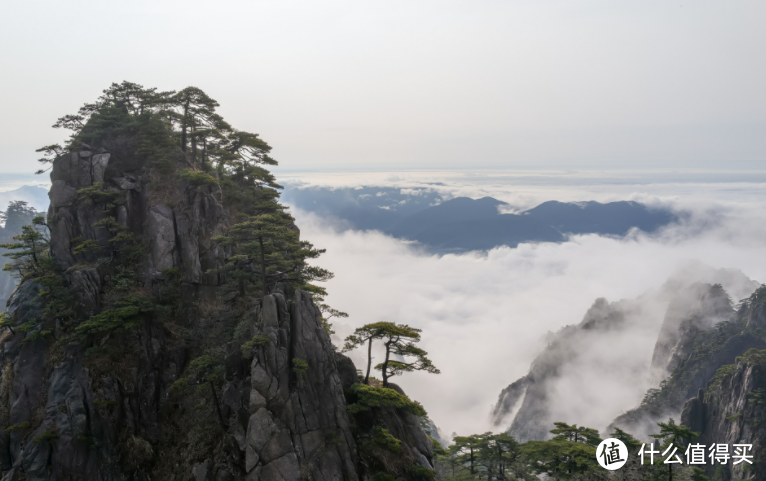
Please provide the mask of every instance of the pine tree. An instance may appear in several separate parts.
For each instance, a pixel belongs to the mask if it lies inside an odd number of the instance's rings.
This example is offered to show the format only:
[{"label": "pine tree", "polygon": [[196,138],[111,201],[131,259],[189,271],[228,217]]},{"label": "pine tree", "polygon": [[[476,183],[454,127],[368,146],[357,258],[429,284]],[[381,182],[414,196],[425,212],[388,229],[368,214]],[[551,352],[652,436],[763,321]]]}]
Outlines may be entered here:
[{"label": "pine tree", "polygon": [[[382,372],[383,386],[387,387],[389,378],[406,372],[419,371],[424,371],[435,374],[441,373],[427,357],[427,352],[414,344],[421,341],[420,334],[421,330],[407,325],[399,325],[392,323],[384,323],[386,327],[381,337],[384,341],[385,353],[384,361],[374,367]],[[397,360],[392,359],[392,355],[401,359]]]},{"label": "pine tree", "polygon": [[528,461],[530,468],[539,474],[543,474],[558,479],[572,479],[583,477],[587,473],[594,476],[602,470],[597,462],[596,453],[596,447],[601,441],[595,429],[557,422],[556,428],[550,431],[555,437],[547,441],[530,441],[520,446],[520,449]]},{"label": "pine tree", "polygon": [[171,385],[171,391],[184,391],[191,384],[198,384],[198,390],[203,392],[208,390],[212,397],[213,403],[219,423],[223,429],[227,429],[228,426],[223,416],[217,391],[223,383],[225,370],[222,361],[208,354],[205,354],[194,359],[190,364],[187,376],[180,378]]},{"label": "pine tree", "polygon": [[480,436],[483,442],[480,448],[479,455],[479,462],[483,467],[487,475],[487,479],[508,479],[521,476],[523,478],[525,471],[518,463],[521,456],[519,449],[519,445],[513,437],[506,433],[502,433],[494,434],[489,432]]},{"label": "pine tree", "polygon": [[[661,433],[650,435],[662,443],[660,449],[664,452],[669,448],[668,458],[671,458],[677,451],[684,452],[685,448],[684,443],[698,436],[699,433],[694,432],[686,426],[675,424],[674,418],[670,418],[667,423],[658,423]],[[668,469],[668,481],[673,481],[673,463],[667,463]]]},{"label": "pine tree", "polygon": [[31,224],[33,218],[40,214],[33,208],[28,206],[28,203],[24,201],[10,201],[6,210],[7,211],[0,211],[0,220],[4,225],[1,232],[7,233],[20,232],[21,226]]},{"label": "pine tree", "polygon": [[325,249],[315,249],[308,241],[300,241],[297,234],[291,227],[293,219],[282,210],[276,212],[249,217],[243,222],[233,225],[227,234],[213,239],[221,245],[232,248],[233,254],[227,258],[223,270],[235,281],[240,295],[245,296],[248,287],[257,286],[263,296],[268,295],[269,287],[277,282],[288,282],[295,287],[323,292],[324,291],[309,283],[316,281],[327,281],[333,276],[328,270],[308,265],[306,259],[315,258],[324,253]]},{"label": "pine tree", "polygon": [[615,430],[610,436],[617,439],[621,441],[625,444],[627,448],[629,453],[637,452],[640,448],[642,443],[630,434],[626,432],[619,428],[615,428]]},{"label": "pine tree", "polygon": [[15,262],[6,263],[3,269],[5,271],[18,272],[19,277],[23,278],[30,275],[41,274],[44,268],[44,264],[48,258],[49,238],[48,234],[41,228],[45,226],[45,221],[42,216],[38,216],[33,219],[32,225],[25,225],[21,227],[22,233],[12,237],[16,242],[0,244],[0,247],[12,251],[1,254],[5,257],[8,257]]},{"label": "pine tree", "polygon": [[349,335],[345,340],[345,344],[342,352],[348,352],[367,343],[367,365],[364,384],[369,384],[369,379],[372,362],[372,346],[373,340],[382,338],[385,333],[390,327],[391,323],[380,322],[365,325],[355,330],[353,334]]},{"label": "pine tree", "polygon": [[601,443],[598,431],[594,429],[585,427],[583,426],[579,427],[576,425],[569,425],[563,422],[556,422],[553,424],[557,427],[549,432],[556,434],[559,438],[574,442],[583,442],[595,446]]},{"label": "pine tree", "polygon": [[457,463],[467,467],[470,475],[474,475],[478,474],[481,468],[480,463],[480,452],[487,448],[486,435],[471,435],[469,436],[457,436],[453,439],[454,444],[450,446],[450,452],[455,459]]},{"label": "pine tree", "polygon": [[[400,325],[389,322],[379,322],[365,325],[355,330],[354,334],[347,337],[343,351],[347,352],[367,343],[368,347],[368,363],[365,384],[369,384],[369,374],[372,356],[372,342],[377,339],[383,340],[385,351],[384,362],[374,367],[382,372],[383,386],[388,387],[388,378],[407,372],[420,370],[436,374],[441,373],[427,357],[427,352],[414,345],[421,340],[420,335],[421,330],[405,325]],[[393,360],[392,356],[398,357],[402,360]]]},{"label": "pine tree", "polygon": [[[174,95],[171,100],[172,104],[176,105],[179,111],[175,111],[171,116],[180,126],[181,132],[180,145],[182,150],[190,161],[195,165],[199,162],[203,169],[207,171],[207,158],[208,142],[211,138],[221,140],[225,138],[225,133],[232,131],[231,127],[214,111],[220,104],[197,87],[187,87]],[[201,142],[201,160],[199,156],[198,147]],[[191,146],[191,154],[187,151]]]}]

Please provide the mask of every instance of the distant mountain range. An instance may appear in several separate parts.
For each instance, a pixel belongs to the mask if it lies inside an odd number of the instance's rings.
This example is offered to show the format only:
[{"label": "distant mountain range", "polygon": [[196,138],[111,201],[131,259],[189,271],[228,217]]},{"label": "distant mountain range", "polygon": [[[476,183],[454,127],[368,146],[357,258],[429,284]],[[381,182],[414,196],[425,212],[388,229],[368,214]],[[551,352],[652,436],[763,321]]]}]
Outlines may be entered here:
[{"label": "distant mountain range", "polygon": [[356,230],[377,230],[384,231],[406,217],[438,204],[443,200],[439,194],[427,189],[407,189],[371,187],[347,188],[332,189],[328,188],[295,188],[288,185],[283,192],[281,198],[283,202],[303,210],[325,216],[330,216],[344,221],[348,228]]},{"label": "distant mountain range", "polygon": [[38,211],[42,212],[46,212],[49,204],[48,189],[43,187],[26,185],[19,188],[12,190],[0,192],[0,211],[5,211],[11,201],[17,201],[19,200],[27,202],[29,206],[34,208]]},{"label": "distant mountain range", "polygon": [[460,197],[443,201],[439,195],[426,189],[387,189],[367,187],[363,189],[287,189],[282,198],[300,209],[323,215],[329,215],[344,221],[348,228],[360,230],[379,230],[398,238],[416,241],[437,252],[485,250],[504,245],[514,247],[523,242],[563,242],[568,234],[593,234],[623,236],[634,228],[650,233],[676,220],[676,215],[668,210],[651,208],[636,202],[624,201],[601,204],[597,202],[567,203],[550,201],[518,214],[500,214],[500,207],[509,204],[490,197],[475,199]]}]

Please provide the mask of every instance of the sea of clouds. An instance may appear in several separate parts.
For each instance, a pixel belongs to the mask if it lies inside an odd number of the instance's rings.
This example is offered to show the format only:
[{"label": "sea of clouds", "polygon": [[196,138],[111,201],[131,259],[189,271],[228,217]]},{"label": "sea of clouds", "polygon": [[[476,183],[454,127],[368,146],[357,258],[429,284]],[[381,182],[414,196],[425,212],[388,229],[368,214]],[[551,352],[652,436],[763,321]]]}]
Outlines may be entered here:
[{"label": "sea of clouds", "polygon": [[[476,198],[490,196],[509,203],[505,212],[519,212],[549,200],[569,202],[635,200],[651,206],[670,208],[682,214],[680,222],[652,235],[635,232],[622,239],[582,234],[560,244],[523,244],[514,249],[502,247],[489,251],[435,256],[416,245],[373,231],[355,231],[339,220],[293,209],[303,238],[328,251],[316,262],[336,273],[327,284],[329,304],[350,314],[350,318],[334,320],[336,346],[357,327],[377,320],[404,323],[423,330],[423,345],[442,374],[410,373],[394,380],[414,399],[421,401],[446,437],[455,432],[462,435],[508,428],[491,424],[490,411],[502,389],[528,372],[530,364],[545,345],[548,333],[579,322],[596,298],[603,297],[611,302],[636,298],[661,286],[679,267],[695,260],[716,268],[736,268],[755,281],[766,282],[766,174],[759,172],[661,172],[525,171],[412,171],[408,172],[318,173],[282,173],[277,179],[288,188],[379,186],[418,196],[420,188],[432,189],[446,199],[461,196]],[[553,410],[560,420],[603,430],[619,414],[637,405],[648,387],[657,386],[647,370],[665,306],[645,305],[638,325],[605,344],[611,347],[586,353],[555,388]],[[39,177],[1,176],[0,192],[40,182]],[[365,366],[364,353],[360,350],[349,353],[359,369]],[[378,350],[374,363],[382,360]]]},{"label": "sea of clouds", "polygon": [[[327,174],[294,174],[279,179],[291,188],[315,186],[329,187],[376,186],[405,189],[428,187],[441,193],[444,198],[491,196],[509,203],[508,211],[521,211],[548,200],[571,201],[600,201],[633,200],[682,212],[682,221],[650,236],[636,231],[621,239],[590,235],[574,236],[562,244],[523,244],[513,250],[504,246],[490,251],[438,256],[428,253],[416,245],[377,232],[345,230],[336,219],[293,210],[303,238],[328,251],[317,262],[335,273],[336,277],[327,283],[329,304],[348,313],[351,317],[334,321],[336,346],[357,327],[377,320],[404,323],[423,330],[422,344],[442,374],[410,373],[394,380],[414,399],[421,401],[443,433],[464,435],[500,429],[491,423],[489,413],[502,388],[527,373],[531,362],[544,346],[547,333],[578,322],[597,297],[611,302],[634,298],[660,287],[679,267],[695,260],[716,268],[737,268],[752,279],[766,282],[766,183],[760,173],[703,173],[499,172],[479,175],[454,172]],[[636,328],[611,342],[609,351],[587,353],[587,368],[557,388],[556,410],[569,422],[604,429],[618,414],[638,405],[646,389],[656,384],[647,371],[665,306],[646,306],[642,328]],[[366,364],[364,353],[360,349],[350,354],[359,369]],[[375,364],[382,358],[377,351]]]}]

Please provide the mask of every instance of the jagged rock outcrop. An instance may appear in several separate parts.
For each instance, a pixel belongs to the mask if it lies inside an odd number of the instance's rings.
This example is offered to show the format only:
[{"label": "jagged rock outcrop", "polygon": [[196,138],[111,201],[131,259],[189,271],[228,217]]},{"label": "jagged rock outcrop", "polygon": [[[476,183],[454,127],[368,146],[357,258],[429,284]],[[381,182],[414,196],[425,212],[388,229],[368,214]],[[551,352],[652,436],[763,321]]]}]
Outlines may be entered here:
[{"label": "jagged rock outcrop", "polygon": [[763,421],[766,415],[766,405],[764,401],[766,389],[766,378],[761,366],[750,365],[746,362],[740,361],[734,366],[731,373],[727,375],[707,395],[700,389],[698,396],[690,399],[684,404],[680,419],[681,423],[700,435],[690,441],[695,444],[701,444],[707,447],[719,444],[727,444],[730,456],[735,454],[735,445],[740,444],[751,445],[752,449],[746,453],[753,456],[751,467],[746,461],[734,464],[735,460],[731,457],[724,465],[719,461],[713,466],[709,464],[704,467],[710,476],[715,476],[721,479],[752,479],[760,481],[766,479],[766,462],[763,458],[766,453],[766,427]]},{"label": "jagged rock outcrop", "polygon": [[[696,397],[700,390],[705,388],[721,367],[734,364],[739,356],[751,349],[766,349],[764,304],[758,301],[766,294],[766,287],[761,287],[735,311],[731,308],[726,292],[718,285],[695,288],[697,302],[691,303],[691,312],[678,323],[679,335],[676,344],[671,350],[670,362],[674,365],[670,376],[660,384],[660,388],[650,390],[641,405],[616,418],[613,425],[643,437],[656,431],[656,423],[665,421],[670,417],[678,417],[686,400]],[[700,412],[698,408],[689,407],[688,419],[696,419]],[[711,320],[718,322],[711,325]]]},{"label": "jagged rock outcrop", "polygon": [[661,381],[677,367],[689,355],[690,341],[701,331],[708,330],[719,322],[728,320],[734,315],[728,295],[724,292],[722,287],[714,288],[707,284],[696,283],[679,290],[669,303],[652,357],[651,368],[657,382]]},{"label": "jagged rock outcrop", "polygon": [[[502,391],[492,413],[495,426],[506,422],[515,409],[508,432],[519,441],[548,439],[554,422],[565,420],[564,411],[569,411],[577,400],[574,396],[562,395],[561,390],[576,385],[580,373],[598,371],[603,374],[602,383],[610,383],[612,379],[619,381],[623,372],[633,372],[639,368],[644,359],[627,351],[620,353],[613,348],[628,337],[645,338],[652,327],[650,323],[641,324],[639,319],[652,316],[653,303],[636,300],[626,300],[611,304],[604,299],[598,299],[585,314],[580,324],[567,326],[549,337],[547,345],[534,361],[527,375],[517,380]],[[628,357],[618,358],[614,357],[627,353]],[[592,390],[597,390],[599,386],[587,386]]]},{"label": "jagged rock outcrop", "polygon": [[[226,253],[212,240],[228,228],[228,214],[215,187],[180,181],[155,186],[146,163],[125,141],[116,148],[75,152],[57,158],[53,165],[48,218],[51,257],[58,266],[80,322],[120,305],[119,292],[147,293],[158,299],[132,327],[94,336],[71,336],[72,328],[55,319],[50,330],[39,322],[46,306],[39,293],[49,289],[31,279],[20,286],[10,301],[8,313],[16,330],[6,329],[0,338],[3,371],[0,380],[0,467],[3,481],[61,481],[73,479],[111,481],[161,479],[171,481],[347,481],[366,480],[386,466],[371,468],[357,447],[368,428],[349,414],[344,389],[358,380],[352,361],[335,353],[310,294],[280,284],[250,306],[221,288],[226,278],[220,271]],[[403,442],[402,454],[390,473],[406,481],[421,479],[406,470],[414,463],[432,469],[433,449],[416,416],[392,408],[375,410],[375,419]],[[204,382],[192,380],[184,392],[175,386],[185,379],[193,356],[204,352],[226,360],[211,390]],[[107,229],[95,225],[107,218],[112,211],[119,227],[136,238],[136,263],[123,268],[107,262],[120,254]],[[248,349],[242,346],[251,335],[267,340]],[[97,197],[86,190],[102,183]],[[96,244],[92,249],[77,249],[89,241]]]},{"label": "jagged rock outcrop", "polygon": [[528,376],[523,376],[502,390],[497,403],[493,408],[491,414],[495,425],[502,423],[506,417],[510,416],[516,407],[520,407],[519,404],[523,398],[529,385],[533,380]]},{"label": "jagged rock outcrop", "polygon": [[[665,403],[650,410],[645,407],[625,413],[626,405],[611,403],[593,404],[597,399],[590,395],[601,391],[622,393],[618,397],[628,403],[638,402],[650,387],[655,386],[678,366],[687,361],[695,346],[694,341],[700,332],[707,332],[735,315],[728,294],[720,285],[700,283],[699,279],[719,281],[737,295],[750,294],[758,285],[737,270],[715,269],[696,263],[689,263],[682,266],[660,289],[648,292],[638,298],[611,303],[603,299],[596,300],[578,325],[567,326],[548,337],[546,346],[533,362],[528,373],[504,389],[491,413],[495,426],[511,424],[507,431],[519,441],[550,439],[554,421],[573,422],[612,432],[609,422],[619,415],[618,421],[632,433],[640,435],[654,429],[656,421],[678,413],[684,400],[704,386],[711,369],[747,348],[757,346],[759,341],[747,336],[732,341],[730,345],[710,359],[711,364],[696,378],[679,381],[684,387],[674,391],[672,409]],[[598,416],[596,412],[603,412],[611,417]]]},{"label": "jagged rock outcrop", "polygon": [[[147,283],[161,279],[164,269],[177,268],[183,273],[185,282],[196,290],[204,290],[206,286],[217,286],[220,280],[216,274],[208,273],[221,267],[224,253],[212,240],[215,236],[221,235],[228,224],[227,215],[213,187],[208,185],[194,186],[182,181],[169,185],[157,186],[151,190],[146,188],[148,180],[142,178],[144,166],[140,162],[115,159],[108,153],[75,152],[56,159],[51,175],[50,205],[48,214],[51,233],[51,253],[62,269],[80,270],[113,252],[108,229],[94,227],[107,215],[93,201],[77,194],[78,190],[101,182],[105,183],[109,192],[120,195],[121,203],[116,207],[118,223],[149,243],[149,254],[142,259],[141,280]],[[100,246],[98,250],[76,254],[74,247],[83,239],[94,240]],[[95,279],[81,280],[83,286],[99,284]]]},{"label": "jagged rock outcrop", "polygon": [[[413,476],[410,471],[412,466],[420,466],[429,470],[434,470],[434,445],[423,424],[429,422],[428,418],[423,419],[407,411],[390,407],[381,407],[355,414],[351,418],[352,426],[359,449],[358,454],[360,479],[368,479],[378,473],[386,473],[398,480],[419,479],[419,476]],[[370,448],[370,432],[373,426],[379,426],[388,430],[391,435],[402,442],[400,453],[390,453],[380,449]],[[348,393],[353,384],[362,381],[352,360],[342,354],[334,353],[344,392]],[[401,394],[406,394],[398,385],[392,383],[388,386]],[[353,401],[353,394],[349,400]]]},{"label": "jagged rock outcrop", "polygon": [[[273,479],[358,480],[356,468],[356,444],[351,431],[351,424],[345,403],[343,389],[331,344],[320,322],[321,315],[306,292],[297,291],[289,302],[283,293],[266,296],[259,311],[259,321],[253,327],[253,332],[266,337],[271,341],[257,351],[250,365],[249,418],[244,442],[245,446],[247,480]],[[292,364],[294,359],[301,359],[309,365],[306,371],[297,371]]]},{"label": "jagged rock outcrop", "polygon": [[[766,479],[766,397],[766,351],[760,350],[743,351],[741,356],[718,368],[714,376],[709,377],[704,390],[700,389],[696,397],[688,399],[682,409],[680,422],[699,434],[692,442],[709,446],[715,444],[727,444],[730,454],[734,454],[734,444],[752,444],[752,466],[745,462],[734,463],[735,459],[729,459],[725,465],[718,464],[704,466],[709,475],[725,480],[736,479],[752,479],[760,481]],[[766,329],[766,286],[763,286],[740,307],[739,314],[740,320],[746,329],[761,330]]]}]

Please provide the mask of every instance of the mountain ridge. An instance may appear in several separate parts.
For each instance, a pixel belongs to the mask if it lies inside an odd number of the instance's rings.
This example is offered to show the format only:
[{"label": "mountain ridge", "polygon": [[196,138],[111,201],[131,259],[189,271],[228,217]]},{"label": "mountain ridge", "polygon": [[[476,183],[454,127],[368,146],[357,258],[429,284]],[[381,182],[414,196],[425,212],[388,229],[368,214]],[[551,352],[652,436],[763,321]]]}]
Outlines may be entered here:
[{"label": "mountain ridge", "polygon": [[[433,444],[420,423],[425,410],[396,387],[367,386],[372,395],[395,397],[396,402],[371,402],[350,388],[360,382],[354,363],[333,348],[321,301],[326,291],[314,283],[333,277],[331,272],[303,262],[322,253],[305,240],[278,200],[277,183],[263,166],[277,163],[267,155],[271,148],[255,134],[232,129],[212,112],[218,104],[193,86],[175,95],[126,82],[112,85],[96,103],[86,105],[71,127],[75,132],[67,145],[44,148],[52,171],[49,212],[28,226],[13,265],[22,279],[0,319],[3,368],[0,377],[0,465],[3,481],[59,481],[76,478],[91,481],[291,481],[366,481],[375,478],[421,481],[433,477]],[[200,132],[187,136],[192,119],[182,107],[191,103],[206,106],[194,113],[216,122],[218,150],[199,148]]]},{"label": "mountain ridge", "polygon": [[678,220],[679,215],[667,209],[654,208],[632,201],[601,203],[593,201],[572,203],[548,201],[528,210],[514,214],[500,212],[500,208],[511,207],[507,203],[491,197],[475,199],[468,197],[445,198],[426,189],[398,189],[365,187],[357,189],[292,189],[288,186],[284,193],[287,202],[302,210],[339,219],[346,225],[342,229],[377,230],[393,237],[417,242],[426,249],[436,253],[459,252],[474,250],[487,250],[502,246],[516,247],[519,243],[536,242],[564,242],[570,234],[594,234],[622,237],[634,228],[651,233]]},{"label": "mountain ridge", "polygon": [[[744,274],[727,269],[714,269],[695,262],[679,268],[660,289],[648,292],[638,298],[609,302],[605,299],[597,299],[578,324],[566,326],[551,336],[545,348],[532,362],[528,374],[512,383],[501,392],[491,413],[495,426],[510,425],[507,432],[520,441],[548,439],[551,423],[567,418],[566,413],[573,411],[582,413],[585,404],[577,404],[578,399],[588,399],[581,394],[633,389],[634,396],[645,396],[646,390],[636,389],[642,386],[656,386],[667,376],[672,376],[676,365],[688,356],[697,332],[707,331],[734,314],[724,290],[720,285],[700,282],[724,282],[729,290],[738,294],[751,293],[758,288],[758,283],[748,279]],[[709,369],[699,375],[700,381],[684,382],[682,388],[675,390],[667,408],[644,410],[639,408],[621,416],[614,412],[616,419],[600,417],[601,421],[609,433],[615,425],[635,435],[644,436],[656,427],[656,423],[678,414],[684,401],[696,393],[699,386],[708,380]],[[758,343],[746,343],[741,347],[732,347],[735,356]],[[576,390],[562,401],[562,390],[574,384]],[[620,344],[620,339],[634,339],[634,343]],[[590,420],[577,419],[578,423],[589,424]],[[582,376],[588,372],[595,372],[596,376]]]}]

